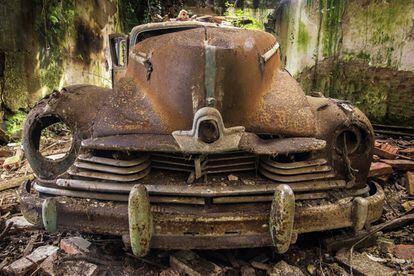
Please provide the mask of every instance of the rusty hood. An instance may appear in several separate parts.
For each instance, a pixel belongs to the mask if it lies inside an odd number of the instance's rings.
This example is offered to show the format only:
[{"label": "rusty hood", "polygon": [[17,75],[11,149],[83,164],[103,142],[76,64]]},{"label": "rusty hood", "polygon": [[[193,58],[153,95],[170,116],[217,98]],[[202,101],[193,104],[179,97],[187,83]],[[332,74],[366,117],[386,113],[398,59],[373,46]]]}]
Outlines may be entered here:
[{"label": "rusty hood", "polygon": [[225,127],[244,126],[248,132],[272,134],[284,136],[294,136],[311,137],[316,135],[316,125],[314,115],[302,89],[289,73],[282,69],[278,50],[264,63],[262,56],[277,45],[276,37],[261,31],[205,26],[157,35],[139,42],[130,49],[127,73],[116,85],[107,102],[101,107],[94,125],[94,137],[121,134],[144,133],[170,134],[174,131],[191,129],[195,112],[205,106],[214,106],[222,115]]}]

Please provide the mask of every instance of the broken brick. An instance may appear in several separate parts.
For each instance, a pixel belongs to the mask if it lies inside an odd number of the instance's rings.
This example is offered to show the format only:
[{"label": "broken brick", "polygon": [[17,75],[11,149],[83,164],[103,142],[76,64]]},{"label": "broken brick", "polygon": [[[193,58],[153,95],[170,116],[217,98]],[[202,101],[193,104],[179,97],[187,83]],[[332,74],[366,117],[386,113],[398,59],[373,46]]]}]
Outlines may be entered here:
[{"label": "broken brick", "polygon": [[58,247],[50,245],[40,246],[30,254],[28,256],[20,258],[4,268],[3,271],[7,274],[19,275],[23,275],[28,273],[34,270],[40,262],[44,260],[49,256],[57,252]]},{"label": "broken brick", "polygon": [[410,260],[414,261],[414,245],[410,244],[398,244],[400,245],[395,245],[393,249],[393,253],[396,257],[401,259]]},{"label": "broken brick", "polygon": [[4,161],[2,165],[4,169],[10,169],[19,165],[23,158],[24,154],[22,150],[21,149],[17,149],[15,155],[7,158]]},{"label": "broken brick", "polygon": [[397,170],[408,171],[414,170],[414,161],[398,159],[393,160],[385,159],[381,159],[381,161],[392,166],[393,168]]},{"label": "broken brick", "polygon": [[60,249],[69,254],[78,254],[87,253],[89,252],[89,248],[91,244],[90,242],[81,237],[71,237],[63,239],[60,242]]},{"label": "broken brick", "polygon": [[376,142],[373,150],[373,154],[377,155],[380,157],[387,159],[394,159],[398,156],[397,155],[399,148],[388,143],[381,144]]},{"label": "broken brick", "polygon": [[371,165],[368,177],[383,176],[391,175],[393,171],[392,166],[388,164],[380,162],[372,162]]},{"label": "broken brick", "polygon": [[42,262],[40,266],[40,270],[43,274],[48,275],[52,275],[50,276],[56,275],[54,264],[56,261],[58,257],[57,251],[49,256]]},{"label": "broken brick", "polygon": [[400,153],[413,154],[414,154],[414,148],[405,148],[407,149],[403,149],[399,151]]},{"label": "broken brick", "polygon": [[170,266],[176,271],[182,274],[195,275],[224,275],[223,269],[219,266],[209,261],[202,258],[194,252],[190,251],[180,251],[170,256]]}]

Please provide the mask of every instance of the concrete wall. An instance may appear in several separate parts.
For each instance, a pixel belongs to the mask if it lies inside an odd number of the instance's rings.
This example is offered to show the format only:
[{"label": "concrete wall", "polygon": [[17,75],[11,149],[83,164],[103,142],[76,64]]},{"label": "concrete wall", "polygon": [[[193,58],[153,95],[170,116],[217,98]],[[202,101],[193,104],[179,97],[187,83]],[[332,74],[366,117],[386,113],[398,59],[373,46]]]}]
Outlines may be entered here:
[{"label": "concrete wall", "polygon": [[365,0],[342,1],[336,0],[295,0],[290,1],[278,1],[267,27],[276,34],[281,42],[284,59],[287,68],[301,83],[308,92],[315,90],[322,91],[326,96],[346,99],[350,100],[363,109],[373,121],[410,125],[414,125],[414,1],[400,0],[387,1]]},{"label": "concrete wall", "polygon": [[[52,0],[48,1],[16,0],[0,1],[0,75],[1,103],[0,112],[15,112],[20,109],[28,109],[39,99],[54,90],[70,84],[86,83],[104,86],[111,86],[111,77],[109,69],[108,52],[108,34],[115,32],[119,29],[117,22],[117,0],[70,0],[64,1]],[[52,6],[47,8],[43,6],[44,2]],[[68,13],[60,17],[62,12]],[[45,37],[46,32],[50,37]],[[55,38],[60,38],[56,43]],[[72,3],[68,9],[68,3]],[[58,5],[64,4],[63,8]]]}]

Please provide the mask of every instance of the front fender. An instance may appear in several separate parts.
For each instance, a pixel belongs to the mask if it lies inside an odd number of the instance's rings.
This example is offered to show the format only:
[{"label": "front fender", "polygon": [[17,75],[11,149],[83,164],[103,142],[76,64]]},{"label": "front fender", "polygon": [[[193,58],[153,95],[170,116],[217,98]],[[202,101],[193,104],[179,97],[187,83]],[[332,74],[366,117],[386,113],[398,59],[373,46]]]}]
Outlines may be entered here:
[{"label": "front fender", "polygon": [[[99,110],[105,103],[109,95],[112,90],[90,85],[78,85],[66,87],[59,92],[57,91],[40,101],[30,112],[25,123],[23,134],[23,147],[27,158],[36,175],[40,178],[47,179],[53,179],[66,171],[73,163],[80,148],[81,140],[92,137],[94,122]],[[43,129],[57,122],[63,122],[72,130],[72,145],[70,151],[63,157],[57,160],[53,160],[43,157],[39,150],[41,133]]]},{"label": "front fender", "polygon": [[344,101],[321,97],[312,97],[308,96],[308,101],[311,106],[317,122],[317,133],[316,138],[325,140],[327,144],[326,152],[331,163],[339,175],[345,179],[349,178],[349,172],[347,172],[346,162],[342,152],[339,139],[344,131],[354,132],[358,139],[354,142],[359,144],[348,156],[352,169],[354,170],[355,182],[356,187],[361,187],[365,186],[372,158],[372,152],[374,141],[374,134],[372,126],[368,118],[359,109]]}]

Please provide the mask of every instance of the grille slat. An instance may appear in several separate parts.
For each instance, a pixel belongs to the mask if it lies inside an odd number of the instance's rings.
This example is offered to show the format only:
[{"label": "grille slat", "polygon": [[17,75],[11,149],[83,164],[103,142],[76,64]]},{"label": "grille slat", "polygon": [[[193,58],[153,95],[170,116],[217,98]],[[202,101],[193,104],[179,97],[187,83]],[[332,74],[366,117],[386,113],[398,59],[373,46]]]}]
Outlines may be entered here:
[{"label": "grille slat", "polygon": [[90,170],[102,172],[118,174],[132,174],[141,172],[142,170],[147,168],[149,164],[149,160],[147,162],[136,166],[126,167],[117,167],[108,165],[96,164],[87,162],[77,161],[73,164],[76,168]]},{"label": "grille slat", "polygon": [[79,170],[75,171],[71,170],[69,172],[70,175],[80,177],[96,179],[113,181],[122,182],[130,182],[137,181],[145,177],[150,171],[150,167],[148,166],[147,168],[138,173],[131,174],[127,175],[121,175],[110,173],[98,172],[86,170]]},{"label": "grille slat", "polygon": [[149,155],[145,154],[137,158],[132,159],[130,160],[126,160],[111,158],[102,157],[86,155],[84,154],[80,154],[77,159],[81,161],[84,161],[92,163],[107,165],[119,167],[128,167],[140,165],[149,159]]},{"label": "grille slat", "polygon": [[89,180],[90,179],[95,180],[114,181],[123,183],[136,181],[142,179],[150,172],[151,166],[151,161],[148,154],[142,154],[134,158],[128,157],[131,159],[126,160],[82,154],[78,158],[68,173],[73,177]]},{"label": "grille slat", "polygon": [[327,165],[327,160],[323,159],[318,159],[303,161],[282,163],[273,160],[269,157],[260,158],[259,172],[266,177],[272,180],[279,182],[290,183],[315,180],[328,179],[335,177],[335,173],[333,171],[331,166]]},{"label": "grille slat", "polygon": [[194,172],[197,179],[204,175],[219,173],[227,173],[245,171],[256,171],[257,156],[240,152],[231,152],[233,153],[218,154],[214,154],[206,156],[200,155],[177,156],[176,154],[169,154],[165,153],[161,154],[152,154],[152,167],[154,168],[175,171]]},{"label": "grille slat", "polygon": [[335,177],[335,173],[323,173],[305,174],[301,175],[285,176],[273,174],[265,170],[261,170],[260,172],[266,177],[275,181],[279,182],[290,183],[315,180],[325,179],[329,179]]},{"label": "grille slat", "polygon": [[282,169],[276,168],[271,166],[266,163],[263,162],[259,165],[271,173],[283,175],[292,175],[309,174],[323,172],[328,172],[332,170],[333,169],[329,166],[325,165],[319,166],[306,167],[291,169]]},{"label": "grille slat", "polygon": [[325,159],[317,159],[305,161],[301,161],[285,163],[279,162],[274,161],[269,158],[262,158],[261,161],[275,168],[290,170],[291,169],[305,168],[310,167],[323,165],[327,164],[327,160]]}]

